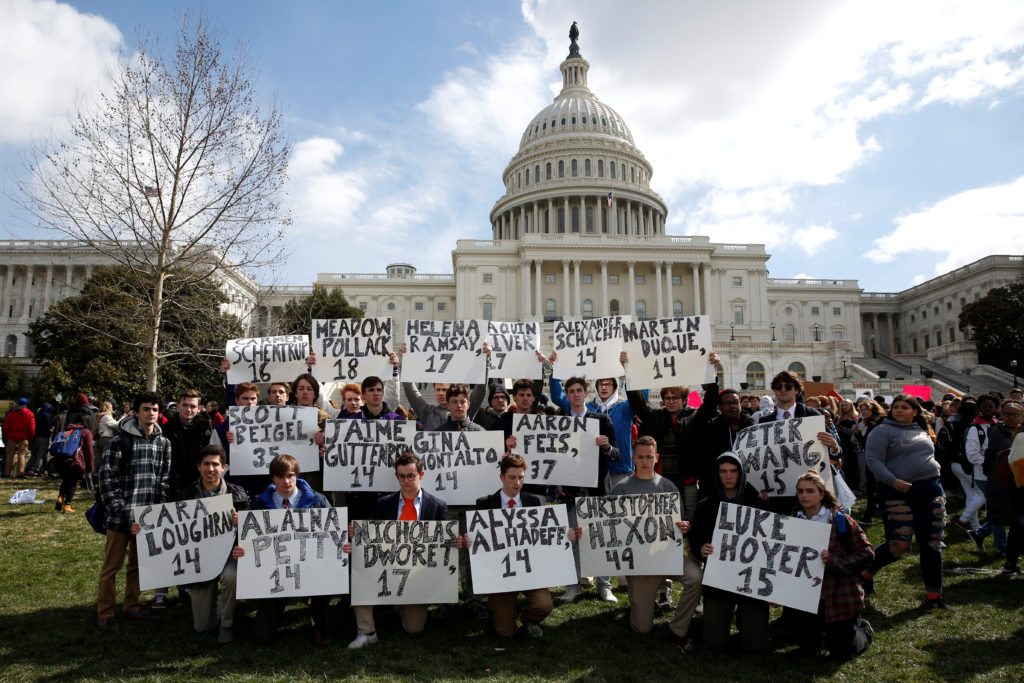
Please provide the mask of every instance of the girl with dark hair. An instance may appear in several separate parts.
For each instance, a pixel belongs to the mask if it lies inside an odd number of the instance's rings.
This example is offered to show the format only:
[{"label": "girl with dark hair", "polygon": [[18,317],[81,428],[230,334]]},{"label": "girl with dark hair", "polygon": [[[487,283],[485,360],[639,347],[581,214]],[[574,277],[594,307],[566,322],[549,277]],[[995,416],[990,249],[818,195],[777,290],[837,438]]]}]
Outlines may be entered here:
[{"label": "girl with dark hair", "polygon": [[859,447],[860,461],[858,465],[861,476],[862,488],[866,498],[866,508],[861,524],[871,525],[876,509],[876,482],[873,474],[866,464],[866,444],[868,435],[882,420],[886,414],[884,408],[875,401],[863,396],[856,404],[857,410],[859,415],[854,436]]},{"label": "girl with dark hair", "polygon": [[321,464],[320,471],[307,474],[306,479],[315,490],[322,490],[323,478],[322,470],[325,453],[325,443],[324,430],[326,422],[329,418],[329,414],[315,404],[320,394],[321,386],[318,380],[310,373],[302,373],[291,384],[291,391],[289,396],[288,405],[293,405],[301,407],[315,407],[318,411],[317,424],[319,429],[313,439],[319,447]]}]

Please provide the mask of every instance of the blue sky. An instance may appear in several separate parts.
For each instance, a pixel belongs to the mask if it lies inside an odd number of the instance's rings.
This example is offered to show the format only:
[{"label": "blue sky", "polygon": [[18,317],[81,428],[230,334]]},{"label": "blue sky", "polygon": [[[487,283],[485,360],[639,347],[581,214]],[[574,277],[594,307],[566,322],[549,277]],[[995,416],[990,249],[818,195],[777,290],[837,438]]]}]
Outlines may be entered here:
[{"label": "blue sky", "polygon": [[[591,64],[590,87],[623,116],[654,169],[653,186],[668,202],[670,234],[710,234],[715,241],[766,243],[772,277],[856,278],[868,291],[895,291],[990,253],[1024,253],[1024,3],[1010,0],[979,3],[757,0],[623,3],[615,0],[567,2],[220,2],[208,3],[208,14],[221,24],[229,48],[243,44],[256,63],[259,93],[282,108],[294,148],[288,189],[296,220],[289,236],[294,253],[280,277],[286,284],[309,284],[318,272],[380,272],[389,261],[410,261],[422,272],[451,272],[450,252],[459,238],[489,238],[488,211],[502,193],[501,175],[531,117],[557,94],[569,23],[579,21],[581,51]],[[11,193],[34,137],[63,133],[68,110],[103,86],[103,75],[119,56],[130,53],[140,30],[171,43],[179,14],[198,3],[7,0],[0,4],[0,159],[3,191]],[[0,238],[50,237],[26,225],[8,198],[0,198]]]}]

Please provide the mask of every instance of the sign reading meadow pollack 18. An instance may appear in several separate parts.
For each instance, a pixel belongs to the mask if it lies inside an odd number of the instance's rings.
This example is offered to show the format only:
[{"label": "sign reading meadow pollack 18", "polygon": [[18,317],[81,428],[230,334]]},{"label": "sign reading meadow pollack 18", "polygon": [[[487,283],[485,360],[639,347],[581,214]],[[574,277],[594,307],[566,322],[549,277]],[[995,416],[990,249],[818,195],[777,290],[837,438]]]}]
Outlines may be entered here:
[{"label": "sign reading meadow pollack 18", "polygon": [[716,528],[711,541],[714,551],[708,558],[705,566],[703,584],[741,595],[779,604],[812,613],[817,613],[824,572],[820,551],[828,548],[831,525],[773,513],[746,506],[722,502],[719,508]]},{"label": "sign reading meadow pollack 18", "polygon": [[231,446],[231,472],[236,475],[267,474],[270,462],[279,454],[289,454],[297,459],[303,472],[314,472],[320,470],[319,447],[313,440],[317,431],[318,409],[313,407],[259,405],[255,406],[233,406],[228,409],[229,426],[235,438]]},{"label": "sign reading meadow pollack 18", "polygon": [[619,360],[622,349],[623,328],[625,324],[631,321],[631,316],[612,316],[576,321],[555,321],[553,331],[554,349],[558,356],[553,368],[553,377],[564,380],[577,376],[592,379],[608,377],[621,377],[624,373],[623,367]]},{"label": "sign reading meadow pollack 18", "polygon": [[232,514],[233,504],[230,494],[163,504],[134,507],[132,511],[133,518],[142,528],[137,537],[140,587],[144,590],[172,585],[181,585],[209,581],[219,576],[235,543],[235,527]]},{"label": "sign reading meadow pollack 18", "polygon": [[347,508],[292,508],[239,512],[238,545],[245,549],[244,557],[238,559],[237,597],[241,599],[346,594],[349,590],[349,557],[342,549],[348,541]]},{"label": "sign reading meadow pollack 18", "polygon": [[387,381],[394,371],[388,354],[392,351],[393,327],[391,318],[350,318],[346,319],[313,319],[312,324],[313,350],[318,354],[317,362],[313,367],[313,374],[321,382],[338,381],[359,383],[368,376],[375,376]]},{"label": "sign reading meadow pollack 18", "polygon": [[352,605],[454,603],[458,601],[458,550],[454,547],[458,531],[458,521],[354,521],[351,586]]},{"label": "sign reading meadow pollack 18", "polygon": [[413,435],[416,431],[415,422],[404,420],[371,420],[348,419],[344,420],[328,420],[325,426],[324,489],[330,491],[363,491],[386,492],[397,491],[399,487],[394,471],[394,460],[405,449],[411,446]]},{"label": "sign reading meadow pollack 18", "polygon": [[597,487],[599,450],[596,440],[599,435],[599,420],[591,418],[546,415],[516,414],[513,419],[513,433],[517,442],[513,452],[523,457],[527,461],[526,482],[533,484]]},{"label": "sign reading meadow pollack 18", "polygon": [[413,450],[423,461],[426,473],[421,486],[450,505],[471,505],[480,497],[492,492],[499,475],[499,461],[504,452],[504,437],[501,431],[472,432],[415,432],[413,436]]},{"label": "sign reading meadow pollack 18", "polygon": [[539,348],[540,323],[534,322],[501,322],[487,321],[487,338],[492,347],[490,377],[543,379],[543,364],[538,361],[536,353]]},{"label": "sign reading meadow pollack 18", "polygon": [[262,383],[274,381],[290,382],[307,370],[306,360],[309,355],[309,338],[303,334],[282,336],[241,339],[232,339],[227,342],[225,355],[230,365],[226,377],[228,384],[237,384],[245,382]]},{"label": "sign reading meadow pollack 18", "polygon": [[509,508],[472,511],[465,512],[468,535],[470,539],[470,560],[474,591],[479,594],[499,593],[574,584],[577,580],[574,559],[568,535],[568,517],[565,505]]},{"label": "sign reading meadow pollack 18", "polygon": [[760,491],[768,491],[771,497],[796,496],[796,480],[810,469],[819,473],[828,488],[832,489],[832,476],[826,447],[818,441],[817,434],[826,430],[823,415],[786,420],[762,423],[744,429],[737,433],[733,448],[744,464],[747,480]]},{"label": "sign reading meadow pollack 18", "polygon": [[481,383],[485,381],[487,359],[483,352],[483,345],[486,338],[486,321],[472,320],[438,321],[428,320],[407,320],[406,325],[406,352],[403,356],[401,372],[403,381],[410,382]]},{"label": "sign reading meadow pollack 18", "polygon": [[704,383],[712,340],[710,320],[708,316],[696,316],[665,319],[634,321],[623,325],[623,350],[627,352],[628,362],[625,367],[626,378],[630,388],[655,390],[670,386],[697,386]]},{"label": "sign reading meadow pollack 18", "polygon": [[576,510],[578,523],[584,533],[579,542],[581,574],[588,576],[631,575],[682,575],[684,562],[683,535],[675,524],[682,519],[679,493],[658,493],[577,498]]}]

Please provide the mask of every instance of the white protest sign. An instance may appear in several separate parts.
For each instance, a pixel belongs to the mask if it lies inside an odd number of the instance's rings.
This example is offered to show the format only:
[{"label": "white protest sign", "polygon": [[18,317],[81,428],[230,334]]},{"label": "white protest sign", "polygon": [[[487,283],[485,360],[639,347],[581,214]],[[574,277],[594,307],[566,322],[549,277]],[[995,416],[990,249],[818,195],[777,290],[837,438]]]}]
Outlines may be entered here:
[{"label": "white protest sign", "polygon": [[527,462],[526,483],[590,487],[597,487],[599,450],[596,440],[599,435],[599,420],[592,418],[548,415],[516,414],[513,418],[513,434],[516,439],[516,446],[511,452],[522,456]]},{"label": "white protest sign", "polygon": [[309,355],[309,338],[304,335],[288,335],[284,336],[238,339],[232,339],[227,342],[225,356],[230,364],[227,374],[227,384],[237,384],[245,382],[262,383],[276,381],[291,382],[299,375],[307,371],[306,359]]},{"label": "white protest sign", "polygon": [[558,355],[552,371],[553,378],[565,380],[577,376],[592,379],[623,376],[624,370],[619,360],[622,349],[623,326],[631,320],[631,316],[612,316],[578,321],[555,321],[553,330],[554,350]]},{"label": "white protest sign", "polygon": [[485,381],[487,357],[482,353],[486,330],[485,321],[472,320],[439,321],[427,320],[407,320],[406,325],[406,352],[403,356],[401,372],[403,382],[481,383]]},{"label": "white protest sign", "polygon": [[423,460],[425,471],[422,487],[451,505],[472,505],[480,497],[492,492],[499,479],[499,463],[504,451],[504,436],[502,431],[464,431],[460,432],[415,432],[413,438],[413,450]]},{"label": "white protest sign", "polygon": [[372,420],[349,419],[345,420],[328,420],[325,426],[324,489],[328,491],[365,491],[386,492],[397,491],[399,487],[394,472],[394,459],[410,446],[416,429],[415,422],[406,420]]},{"label": "white protest sign", "polygon": [[458,603],[458,550],[454,547],[458,532],[458,521],[391,521],[355,521],[352,554],[351,601],[353,605],[385,605]]},{"label": "white protest sign", "polygon": [[139,582],[142,590],[209,581],[219,576],[235,543],[235,528],[232,518],[233,503],[230,494],[164,504],[133,507],[132,517],[142,528],[136,539],[139,565]]},{"label": "white protest sign", "polygon": [[474,591],[479,594],[500,593],[575,584],[578,580],[571,544],[568,538],[568,516],[564,505],[469,511],[465,513],[468,534],[470,539],[470,561]]},{"label": "white protest sign", "polygon": [[653,575],[677,576],[682,574],[684,561],[683,535],[674,523],[681,520],[680,495],[675,493],[637,494],[578,498],[576,502],[577,521],[584,534],[578,542],[582,575],[590,576]]},{"label": "white protest sign", "polygon": [[349,592],[349,557],[342,549],[348,541],[347,508],[292,508],[239,512],[239,544],[244,550],[244,556],[237,560],[237,597],[241,599],[345,594]]},{"label": "white protest sign", "polygon": [[392,351],[393,327],[391,318],[350,318],[346,319],[313,319],[311,328],[312,346],[317,355],[317,362],[311,371],[320,382],[337,381],[360,383],[366,377],[375,376],[385,380],[392,376],[393,368],[388,354]]},{"label": "white protest sign", "polygon": [[540,346],[540,324],[536,322],[501,322],[487,321],[487,339],[492,347],[490,371],[490,377],[543,379],[543,364],[537,360],[536,354]]},{"label": "white protest sign", "polygon": [[320,470],[319,447],[313,439],[318,430],[318,409],[314,407],[253,405],[228,407],[229,427],[234,436],[234,441],[231,445],[231,471],[235,476],[267,474],[270,461],[279,454],[289,454],[297,459],[303,472],[314,472]]},{"label": "white protest sign", "polygon": [[818,441],[817,433],[825,431],[824,417],[819,415],[757,424],[744,429],[737,433],[733,447],[744,467],[748,481],[760,491],[768,491],[771,497],[796,496],[796,481],[811,468],[819,473],[829,489],[833,488],[831,471],[826,447]]},{"label": "white protest sign", "polygon": [[625,367],[626,378],[630,389],[650,389],[655,390],[670,386],[699,386],[705,382],[712,341],[712,333],[709,315],[663,319],[635,321],[623,325],[623,350],[627,353],[628,361]]},{"label": "white protest sign", "polygon": [[773,513],[746,506],[722,502],[719,508],[716,526],[711,542],[714,552],[708,557],[704,572],[703,585],[813,613],[817,613],[825,567],[819,552],[828,548],[831,525]]}]

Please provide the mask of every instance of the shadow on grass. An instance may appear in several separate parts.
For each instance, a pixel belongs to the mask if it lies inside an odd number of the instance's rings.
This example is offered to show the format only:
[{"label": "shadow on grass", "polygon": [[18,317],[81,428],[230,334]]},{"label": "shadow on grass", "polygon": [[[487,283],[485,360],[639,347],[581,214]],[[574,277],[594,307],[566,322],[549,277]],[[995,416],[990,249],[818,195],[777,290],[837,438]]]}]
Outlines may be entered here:
[{"label": "shadow on grass", "polygon": [[[952,637],[927,644],[922,648],[931,655],[927,667],[946,680],[964,680],[973,679],[995,671],[1005,665],[1020,662],[1020,654],[1024,641],[1024,626],[1006,637],[997,639],[985,638],[970,638]],[[985,657],[971,656],[982,649],[987,653]],[[1020,595],[1017,594],[1017,604],[1020,605]]]}]

